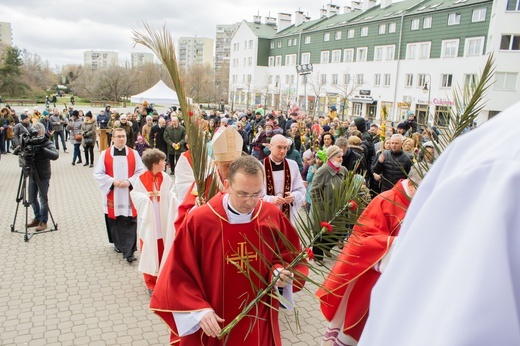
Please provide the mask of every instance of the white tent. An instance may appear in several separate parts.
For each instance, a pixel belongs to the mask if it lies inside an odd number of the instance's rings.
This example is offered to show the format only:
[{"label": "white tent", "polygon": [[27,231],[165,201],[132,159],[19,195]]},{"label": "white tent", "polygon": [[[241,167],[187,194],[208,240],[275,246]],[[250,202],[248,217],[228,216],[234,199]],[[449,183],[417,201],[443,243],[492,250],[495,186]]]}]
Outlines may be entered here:
[{"label": "white tent", "polygon": [[175,91],[171,89],[161,80],[158,83],[149,89],[139,94],[131,96],[131,103],[141,103],[146,100],[149,103],[157,104],[166,106],[179,104],[179,100]]}]

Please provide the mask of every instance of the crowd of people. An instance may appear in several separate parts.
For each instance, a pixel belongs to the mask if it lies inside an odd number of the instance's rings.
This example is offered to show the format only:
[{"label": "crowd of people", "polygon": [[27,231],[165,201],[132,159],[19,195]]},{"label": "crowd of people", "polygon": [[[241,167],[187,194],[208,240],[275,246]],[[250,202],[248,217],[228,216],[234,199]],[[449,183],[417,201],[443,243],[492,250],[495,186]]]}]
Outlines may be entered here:
[{"label": "crowd of people", "polygon": [[[13,127],[14,136],[1,138],[6,152],[19,134],[33,126],[53,140],[57,159],[60,141],[66,153],[68,140],[73,147],[72,165],[82,162],[80,147],[84,152],[84,166],[94,167],[94,146],[98,143],[97,130],[106,128],[111,146],[99,155],[93,174],[99,185],[104,204],[105,223],[109,241],[128,263],[136,262],[135,251],[140,250],[139,268],[151,299],[150,307],[168,324],[171,331],[170,342],[178,342],[182,345],[221,345],[217,338],[226,322],[232,321],[241,311],[245,300],[253,298],[275,278],[275,287],[283,298],[264,297],[254,313],[254,324],[247,319],[240,321],[227,336],[229,344],[281,345],[277,314],[279,303],[290,310],[294,304],[293,293],[302,289],[309,270],[307,260],[303,259],[290,268],[285,267],[303,250],[296,230],[298,213],[312,205],[320,207],[334,198],[334,190],[353,172],[365,187],[368,204],[349,237],[332,243],[314,244],[313,257],[317,266],[324,266],[325,257],[335,257],[331,250],[337,245],[339,254],[317,294],[323,314],[330,324],[324,334],[323,345],[357,345],[368,317],[371,291],[382,272],[386,269],[410,202],[423,178],[418,163],[431,167],[437,156],[435,141],[439,134],[435,128],[419,127],[412,114],[397,126],[379,125],[361,116],[340,120],[333,106],[326,115],[315,118],[306,115],[295,105],[286,112],[265,110],[261,105],[246,112],[201,111],[196,118],[208,139],[208,150],[214,170],[206,176],[205,191],[199,191],[193,168],[193,150],[188,143],[182,110],[172,106],[166,114],[159,114],[145,101],[132,112],[120,114],[108,105],[96,115],[72,109],[61,112],[55,107],[50,114],[22,113],[16,126],[15,113],[7,108],[0,110],[5,129]],[[45,222],[35,208],[35,224]],[[209,195],[212,188],[216,189],[215,196]],[[247,275],[251,270],[258,278]],[[273,225],[280,233],[273,232]]]}]

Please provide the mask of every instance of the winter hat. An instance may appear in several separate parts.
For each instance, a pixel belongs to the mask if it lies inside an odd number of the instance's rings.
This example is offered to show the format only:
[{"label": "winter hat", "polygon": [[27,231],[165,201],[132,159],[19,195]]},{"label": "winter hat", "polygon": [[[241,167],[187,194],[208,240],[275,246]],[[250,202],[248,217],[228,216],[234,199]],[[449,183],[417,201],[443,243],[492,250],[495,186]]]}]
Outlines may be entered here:
[{"label": "winter hat", "polygon": [[143,138],[140,134],[137,138],[138,141],[143,140]]},{"label": "winter hat", "polygon": [[319,150],[316,154],[316,155],[321,161],[325,162],[327,161],[327,157],[326,152],[325,150]]},{"label": "winter hat", "polygon": [[84,115],[87,117],[88,117],[92,118],[93,116],[91,112],[92,111],[86,111],[88,112]]},{"label": "winter hat", "polygon": [[329,125],[324,125],[323,128],[324,132],[329,132],[331,128],[330,127]]},{"label": "winter hat", "polygon": [[80,111],[74,110],[71,112],[71,116],[74,116],[79,117],[79,112]]},{"label": "winter hat", "polygon": [[28,117],[28,115],[24,113],[22,113],[20,117],[21,120],[27,119]]},{"label": "winter hat", "polygon": [[401,129],[408,130],[408,125],[405,123],[400,123],[397,125],[397,129]]},{"label": "winter hat", "polygon": [[308,149],[303,153],[302,157],[305,159],[309,160],[313,157],[313,153],[312,152],[310,149]]},{"label": "winter hat", "polygon": [[343,151],[338,146],[334,145],[333,145],[329,147],[326,152],[326,155],[329,160],[334,157],[338,155],[343,155]]}]

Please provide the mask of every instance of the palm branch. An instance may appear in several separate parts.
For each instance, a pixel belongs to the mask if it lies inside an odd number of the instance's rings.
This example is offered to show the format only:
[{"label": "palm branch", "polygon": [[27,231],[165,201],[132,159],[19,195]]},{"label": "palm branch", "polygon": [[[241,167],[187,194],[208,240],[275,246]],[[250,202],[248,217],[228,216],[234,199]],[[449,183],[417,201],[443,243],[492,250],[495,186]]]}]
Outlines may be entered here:
[{"label": "palm branch", "polygon": [[163,26],[162,30],[155,30],[144,22],[142,28],[132,30],[134,45],[140,44],[152,50],[166,69],[172,81],[179,100],[180,106],[183,113],[183,118],[186,129],[187,138],[197,190],[199,196],[205,196],[206,188],[206,181],[209,171],[208,163],[207,139],[205,130],[199,118],[201,112],[198,108],[191,105],[188,101],[179,69],[175,53],[173,39],[165,25]]}]

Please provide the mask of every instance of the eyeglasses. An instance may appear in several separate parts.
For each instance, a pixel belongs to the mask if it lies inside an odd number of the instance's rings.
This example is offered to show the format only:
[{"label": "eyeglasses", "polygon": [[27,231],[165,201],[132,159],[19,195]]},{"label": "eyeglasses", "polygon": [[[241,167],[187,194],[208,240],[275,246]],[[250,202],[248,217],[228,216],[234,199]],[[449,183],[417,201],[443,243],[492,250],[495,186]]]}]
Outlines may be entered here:
[{"label": "eyeglasses", "polygon": [[237,193],[232,189],[236,197],[240,199],[248,199],[252,198],[255,199],[259,199],[264,197],[264,194],[262,193],[247,194],[243,193]]}]

